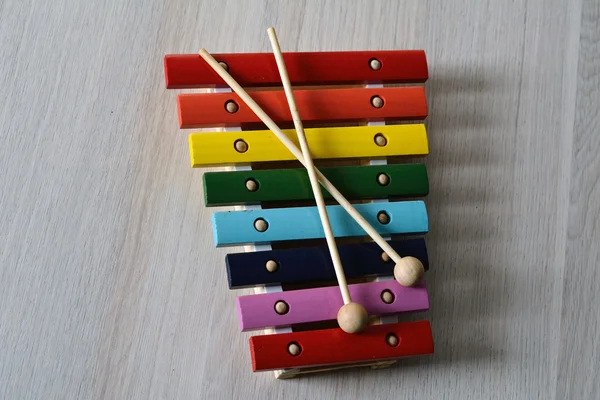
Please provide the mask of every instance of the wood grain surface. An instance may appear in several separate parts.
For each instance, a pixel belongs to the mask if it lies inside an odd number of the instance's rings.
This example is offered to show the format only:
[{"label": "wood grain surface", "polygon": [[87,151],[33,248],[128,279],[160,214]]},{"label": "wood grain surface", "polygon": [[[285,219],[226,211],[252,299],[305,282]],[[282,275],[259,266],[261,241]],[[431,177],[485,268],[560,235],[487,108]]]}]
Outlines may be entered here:
[{"label": "wood grain surface", "polygon": [[[159,1],[1,0],[0,7],[0,399],[391,399],[598,399],[600,366],[600,268],[600,5],[597,0],[563,0],[333,1]],[[247,333],[239,333],[234,291],[228,291],[224,257],[228,249],[214,248],[209,211],[203,205],[202,170],[190,168],[186,133],[178,130],[176,91],[166,91],[162,57],[169,53],[195,53],[203,46],[214,53],[271,51],[265,29],[275,26],[284,51],[425,49],[431,78],[427,83],[430,194],[426,200],[430,218],[428,285],[432,309],[413,317],[430,319],[437,351],[430,357],[409,359],[387,370],[348,370],[282,382],[274,380],[271,373],[252,374]]]}]

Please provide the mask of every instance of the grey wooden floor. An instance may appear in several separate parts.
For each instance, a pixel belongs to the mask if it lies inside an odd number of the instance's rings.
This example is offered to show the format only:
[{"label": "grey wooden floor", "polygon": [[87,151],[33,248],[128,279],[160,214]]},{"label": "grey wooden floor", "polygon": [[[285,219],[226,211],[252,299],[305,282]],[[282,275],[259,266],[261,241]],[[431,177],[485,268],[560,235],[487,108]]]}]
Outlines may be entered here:
[{"label": "grey wooden floor", "polygon": [[[0,399],[147,399],[314,398],[583,399],[600,399],[599,293],[600,279],[600,3],[596,0],[316,1],[307,2],[152,0],[87,2],[74,0],[1,0],[0,15]],[[428,276],[432,309],[423,315],[431,320],[436,343],[435,356],[409,360],[390,370],[353,370],[284,382],[274,381],[271,373],[251,374],[246,334],[238,333],[233,293],[227,290],[223,259],[226,250],[214,250],[209,213],[203,206],[200,170],[189,169],[186,135],[178,130],[174,92],[164,90],[162,58],[166,53],[195,52],[202,46],[213,52],[271,51],[265,29],[275,25],[285,51],[425,48],[432,76],[428,83],[430,156],[427,160],[432,190],[427,202],[432,227],[427,239],[433,266]]]}]

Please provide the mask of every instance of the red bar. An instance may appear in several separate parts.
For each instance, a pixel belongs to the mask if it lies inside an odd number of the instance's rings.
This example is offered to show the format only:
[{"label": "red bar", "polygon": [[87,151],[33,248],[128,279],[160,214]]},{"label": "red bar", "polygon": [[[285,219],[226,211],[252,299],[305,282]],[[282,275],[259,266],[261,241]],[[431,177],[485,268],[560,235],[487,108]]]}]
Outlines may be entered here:
[{"label": "red bar", "polygon": [[[258,336],[254,336],[249,339],[253,371],[260,371],[280,369],[356,363],[371,361],[381,361],[395,359],[410,356],[433,354],[434,348],[431,328],[429,321],[417,321],[400,323],[368,326],[362,334],[349,334],[339,329],[331,329]],[[288,351],[289,343],[294,343],[301,347],[301,353],[293,357]],[[399,340],[397,346],[393,347],[389,345],[386,338],[391,333],[395,334]]]},{"label": "red bar", "polygon": [[[396,87],[394,88],[361,88],[343,89],[301,90],[293,91],[300,114],[303,123],[318,122],[360,122],[368,120],[421,120],[427,118],[427,105],[424,87]],[[204,94],[180,94],[178,98],[179,120],[181,129],[196,128],[238,126],[242,124],[261,123],[260,119],[254,113],[235,93],[208,93]],[[275,123],[293,122],[284,91],[254,91],[249,94]],[[234,114],[226,111],[225,104],[232,100],[240,107]],[[379,96],[385,101],[381,108],[372,107],[371,100],[374,96]]]},{"label": "red bar", "polygon": [[[369,81],[381,81],[387,83],[424,83],[428,78],[428,70],[425,52],[421,50],[398,50],[392,51],[315,52],[296,52],[283,54],[290,79],[293,85],[342,84],[362,84]],[[199,55],[189,54],[165,55],[164,64],[165,68],[166,88],[171,89],[213,87],[227,87],[225,83]],[[214,58],[227,64],[231,74],[241,86],[266,86],[281,85],[281,81],[273,53],[244,53],[242,54],[213,54]],[[381,69],[373,70],[370,66],[370,61],[375,58],[381,62]]]}]

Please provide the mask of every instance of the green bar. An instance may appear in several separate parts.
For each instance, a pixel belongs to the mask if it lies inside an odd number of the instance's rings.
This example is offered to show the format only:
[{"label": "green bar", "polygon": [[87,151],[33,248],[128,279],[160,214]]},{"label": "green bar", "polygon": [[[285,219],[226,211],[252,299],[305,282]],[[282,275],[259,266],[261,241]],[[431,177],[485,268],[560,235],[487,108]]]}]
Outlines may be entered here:
[{"label": "green bar", "polygon": [[[288,169],[224,172],[213,172],[205,173],[203,177],[206,206],[245,205],[267,202],[292,201],[315,200],[306,169],[300,169]],[[371,199],[377,199],[393,197],[417,197],[426,196],[429,191],[428,175],[424,164],[394,164],[390,165],[336,167],[323,168],[319,169],[348,200]],[[246,183],[250,178],[258,183],[258,189],[254,191],[248,190]],[[378,181],[379,174],[386,174],[389,178],[389,184],[381,185]],[[321,189],[325,199],[333,198],[321,185]]]}]

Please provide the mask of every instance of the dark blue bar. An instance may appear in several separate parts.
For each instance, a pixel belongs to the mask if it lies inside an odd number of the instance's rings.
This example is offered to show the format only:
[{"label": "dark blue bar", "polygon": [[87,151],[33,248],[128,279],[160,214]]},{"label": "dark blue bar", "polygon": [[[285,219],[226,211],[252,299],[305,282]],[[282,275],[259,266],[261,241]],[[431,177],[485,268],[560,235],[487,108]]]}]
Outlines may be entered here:
[{"label": "dark blue bar", "polygon": [[[229,288],[234,289],[261,285],[295,283],[311,281],[335,280],[336,278],[328,247],[324,246],[308,247],[280,250],[227,254],[226,259]],[[342,264],[347,278],[354,277],[388,275],[393,274],[394,265],[393,261],[384,262],[381,256],[383,250],[374,242],[343,245],[338,247]],[[408,239],[388,241],[392,248],[397,251],[400,256],[412,256],[418,258],[423,264],[427,271],[429,267],[428,255],[424,238],[413,238]],[[270,260],[277,261],[278,269],[274,272],[269,272],[266,268],[266,263]]]}]

